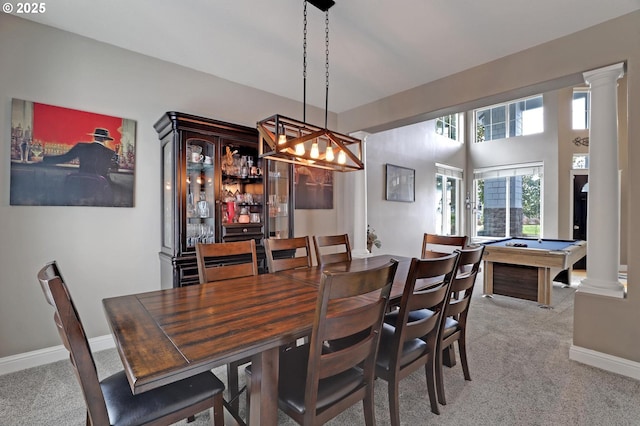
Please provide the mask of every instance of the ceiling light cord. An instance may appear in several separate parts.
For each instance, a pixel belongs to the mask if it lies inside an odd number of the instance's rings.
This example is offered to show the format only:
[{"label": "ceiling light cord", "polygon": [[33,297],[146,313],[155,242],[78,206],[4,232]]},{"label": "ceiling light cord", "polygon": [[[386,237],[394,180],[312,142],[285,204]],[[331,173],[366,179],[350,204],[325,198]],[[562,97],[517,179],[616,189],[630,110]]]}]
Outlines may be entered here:
[{"label": "ceiling light cord", "polygon": [[303,23],[303,123],[306,123],[306,88],[307,66],[307,0],[304,0]]},{"label": "ceiling light cord", "polygon": [[328,129],[328,105],[329,83],[329,9],[325,13],[325,58],[326,80],[325,107],[325,129]]}]

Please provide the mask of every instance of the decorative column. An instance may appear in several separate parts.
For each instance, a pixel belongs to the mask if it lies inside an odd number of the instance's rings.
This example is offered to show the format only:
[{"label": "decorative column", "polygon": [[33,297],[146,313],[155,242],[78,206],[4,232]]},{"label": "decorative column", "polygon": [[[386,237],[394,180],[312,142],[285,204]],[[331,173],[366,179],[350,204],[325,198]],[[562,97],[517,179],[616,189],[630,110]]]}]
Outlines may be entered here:
[{"label": "decorative column", "polygon": [[577,291],[615,297],[624,297],[624,287],[618,280],[620,249],[620,199],[617,121],[617,80],[624,75],[624,64],[620,63],[584,73],[585,82],[590,85],[591,107],[589,139],[589,185],[587,227],[587,276],[581,283]]},{"label": "decorative column", "polygon": [[353,226],[352,257],[356,258],[369,256],[370,254],[366,247],[367,233],[367,193],[366,170],[366,138],[369,133],[363,132],[357,132],[350,135],[362,140],[362,156],[365,166],[365,170],[361,170],[347,173],[353,178],[351,179],[353,191],[352,197],[353,203]]}]

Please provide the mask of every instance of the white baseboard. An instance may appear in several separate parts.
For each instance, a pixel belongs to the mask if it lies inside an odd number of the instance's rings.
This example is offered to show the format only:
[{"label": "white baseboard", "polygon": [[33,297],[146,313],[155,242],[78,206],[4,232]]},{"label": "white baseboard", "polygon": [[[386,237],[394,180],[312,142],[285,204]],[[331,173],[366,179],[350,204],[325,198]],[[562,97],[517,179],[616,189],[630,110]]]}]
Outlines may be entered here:
[{"label": "white baseboard", "polygon": [[598,368],[638,380],[640,380],[640,363],[603,353],[572,345],[569,352],[569,359]]},{"label": "white baseboard", "polygon": [[[2,375],[17,371],[50,363],[69,358],[68,350],[62,345],[56,346],[0,358],[0,375]],[[89,339],[89,344],[93,353],[95,352],[116,347],[114,341],[111,335],[105,335]]]}]

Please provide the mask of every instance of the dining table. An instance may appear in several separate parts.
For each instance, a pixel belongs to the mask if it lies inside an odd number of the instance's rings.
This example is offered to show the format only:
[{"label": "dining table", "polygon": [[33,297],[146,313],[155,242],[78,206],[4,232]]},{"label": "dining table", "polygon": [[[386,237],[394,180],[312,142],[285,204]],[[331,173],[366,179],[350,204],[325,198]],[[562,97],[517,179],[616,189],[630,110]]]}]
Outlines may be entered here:
[{"label": "dining table", "polygon": [[382,266],[393,258],[399,262],[391,292],[391,299],[397,301],[401,298],[411,259],[407,257],[388,255],[379,255],[333,264],[278,272],[175,288],[120,296],[103,299],[103,307],[132,392],[138,394],[250,356],[252,364],[250,405],[248,423],[254,425],[276,425],[278,416],[277,397],[280,347],[291,343],[310,334],[313,324],[319,285],[323,271],[342,272],[355,271]]}]

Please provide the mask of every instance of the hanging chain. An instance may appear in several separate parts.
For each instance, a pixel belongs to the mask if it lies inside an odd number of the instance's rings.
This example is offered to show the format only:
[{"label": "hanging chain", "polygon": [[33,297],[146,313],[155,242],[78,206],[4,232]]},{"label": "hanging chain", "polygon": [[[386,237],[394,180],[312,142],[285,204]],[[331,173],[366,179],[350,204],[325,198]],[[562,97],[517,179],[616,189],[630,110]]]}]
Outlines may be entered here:
[{"label": "hanging chain", "polygon": [[306,123],[306,88],[307,66],[307,0],[304,0],[303,25],[303,122]]},{"label": "hanging chain", "polygon": [[327,122],[328,120],[328,105],[329,83],[329,10],[327,9],[325,13],[325,53],[326,85],[325,108],[325,129],[329,128]]}]

